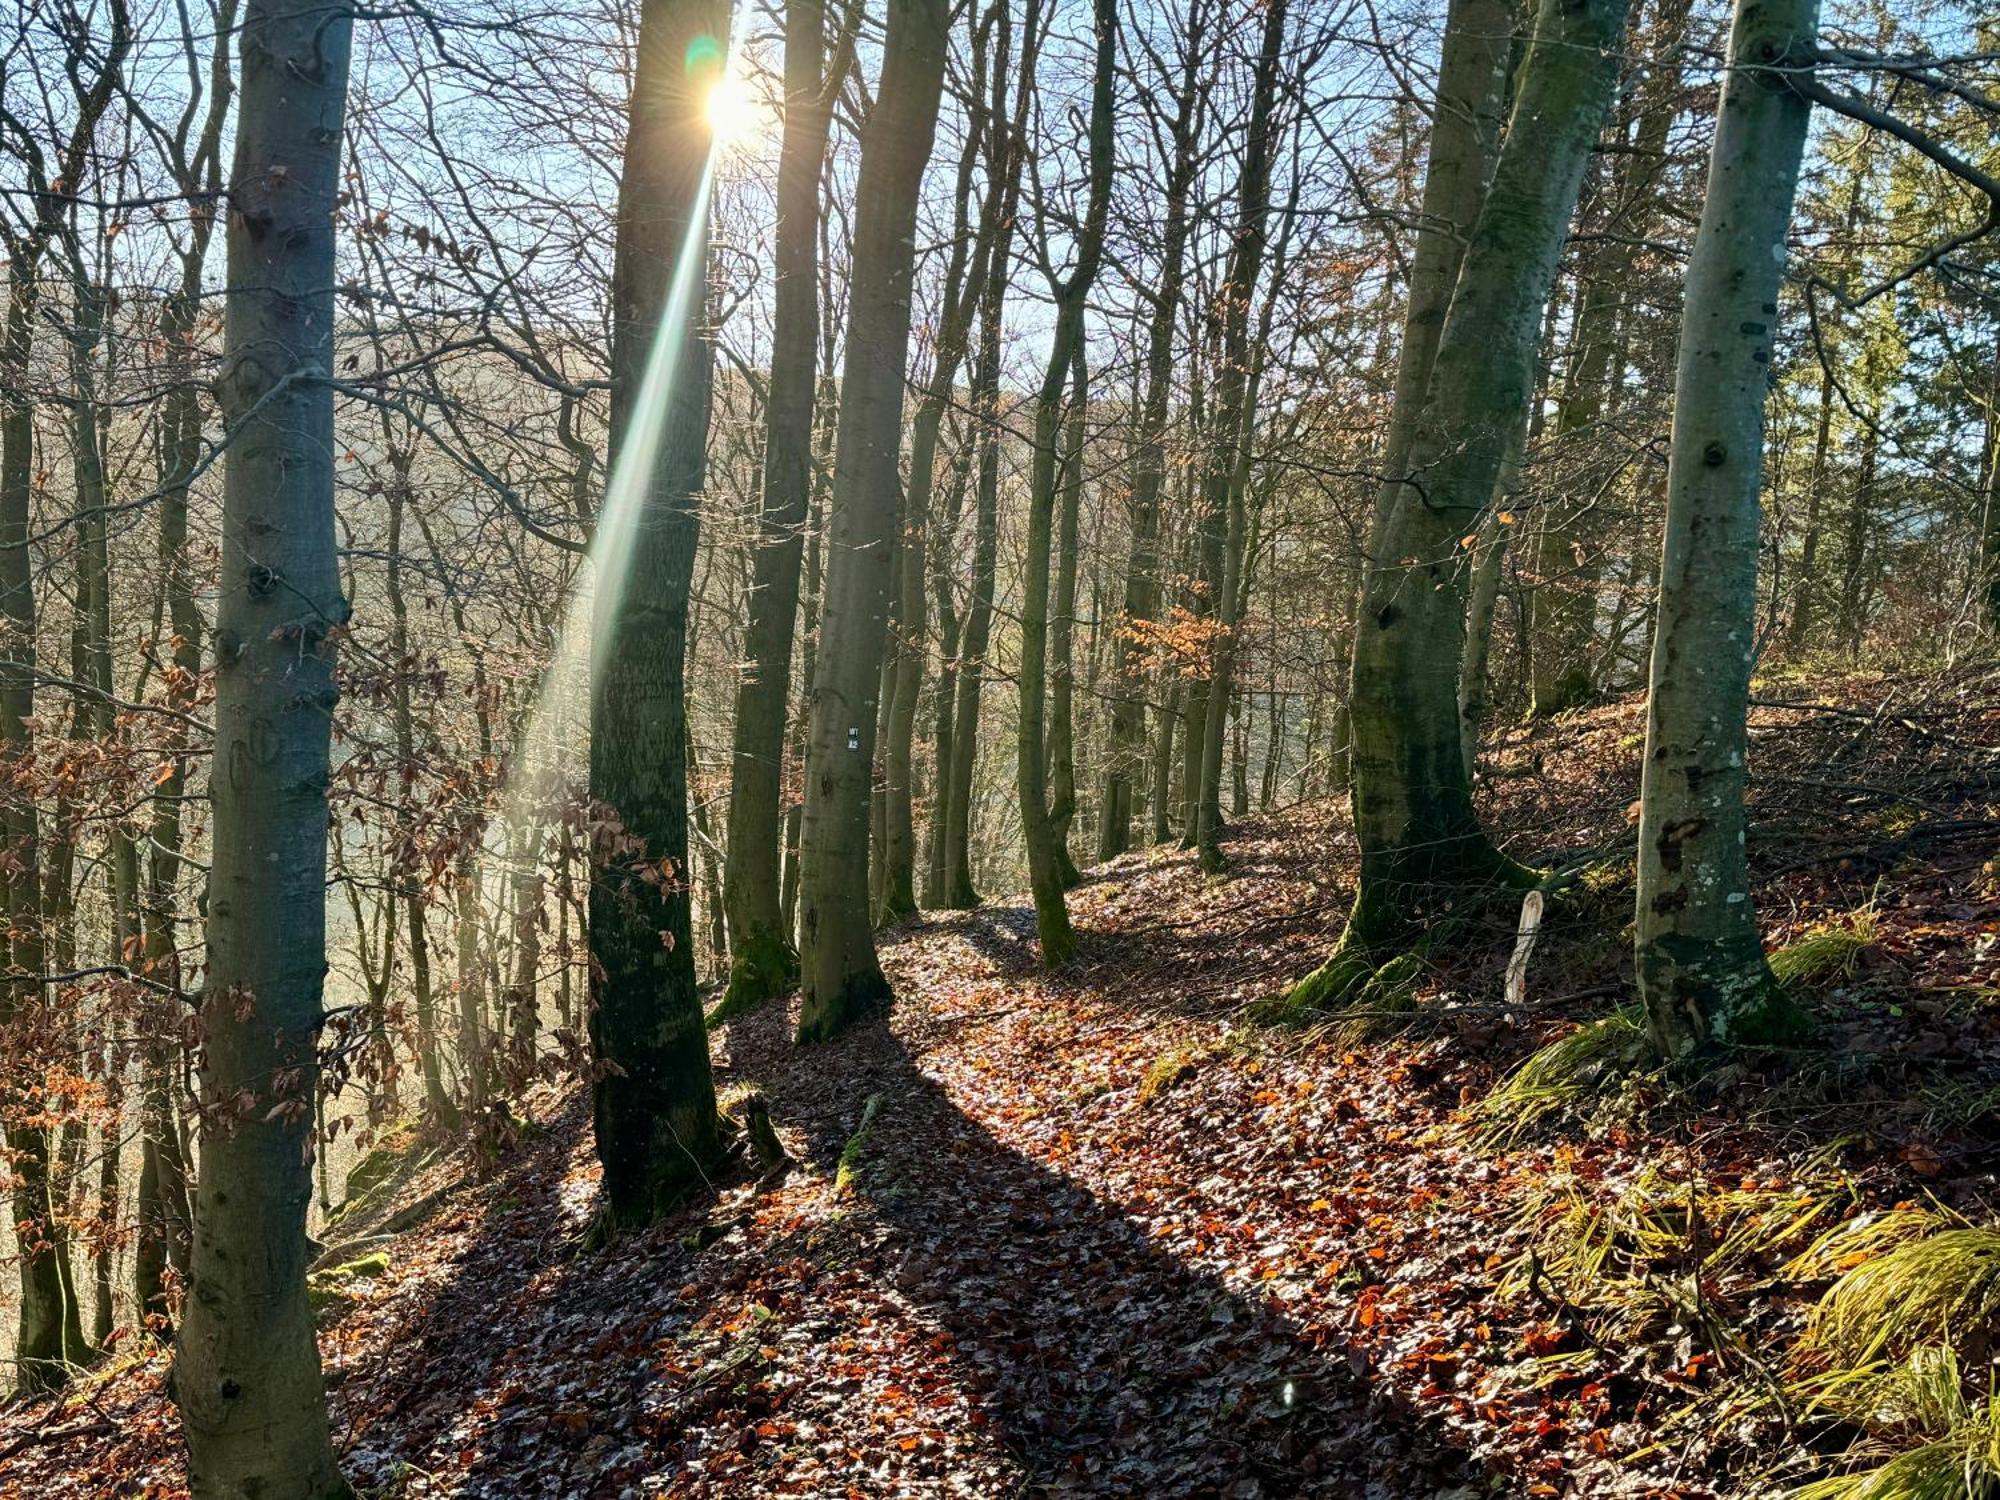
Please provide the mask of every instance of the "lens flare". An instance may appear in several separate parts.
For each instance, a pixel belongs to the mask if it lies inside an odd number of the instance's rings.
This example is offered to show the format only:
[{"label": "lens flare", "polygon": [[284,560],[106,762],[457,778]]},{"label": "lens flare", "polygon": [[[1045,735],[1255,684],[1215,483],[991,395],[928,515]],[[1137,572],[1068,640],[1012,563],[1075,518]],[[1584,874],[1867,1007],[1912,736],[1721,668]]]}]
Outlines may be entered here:
[{"label": "lens flare", "polygon": [[736,67],[733,57],[710,89],[705,101],[704,116],[715,141],[721,145],[740,146],[754,141],[768,129],[773,118],[768,105]]},{"label": "lens flare", "polygon": [[632,548],[670,419],[676,379],[682,369],[687,336],[705,286],[706,234],[714,177],[713,153],[705,162],[691,207],[686,238],[676,261],[627,425],[620,439],[588,552],[575,576],[555,642],[533,702],[523,720],[500,791],[498,816],[486,828],[482,874],[486,900],[504,899],[508,861],[530,829],[554,821],[584,789],[587,774],[577,748],[587,742],[592,664],[612,627],[629,574]]}]

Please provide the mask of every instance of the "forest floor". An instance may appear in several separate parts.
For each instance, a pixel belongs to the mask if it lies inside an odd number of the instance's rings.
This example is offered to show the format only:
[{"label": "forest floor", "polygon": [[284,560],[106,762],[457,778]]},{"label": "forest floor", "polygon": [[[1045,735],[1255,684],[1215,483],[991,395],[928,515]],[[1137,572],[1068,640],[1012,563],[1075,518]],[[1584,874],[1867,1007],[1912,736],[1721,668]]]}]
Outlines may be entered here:
[{"label": "forest floor", "polygon": [[[1757,901],[1774,944],[1811,932],[1856,935],[1806,987],[1819,1032],[1795,1053],[1744,1058],[1671,1086],[1618,1044],[1483,1105],[1519,1061],[1555,1040],[1621,1034],[1612,1008],[1629,997],[1628,885],[1601,871],[1550,908],[1520,1007],[1501,999],[1516,911],[1489,912],[1430,962],[1402,1028],[1259,1025],[1254,1001],[1311,968],[1338,933],[1354,865],[1344,812],[1327,803],[1243,821],[1228,846],[1229,878],[1204,881],[1177,850],[1132,856],[1090,874],[1072,897],[1083,951],[1061,976],[1039,973],[1028,909],[1008,901],[911,925],[886,940],[896,1011],[823,1048],[793,1050],[779,1005],[716,1033],[720,1080],[761,1090],[799,1168],[773,1186],[743,1168],[657,1231],[586,1249],[598,1188],[581,1092],[531,1098],[532,1129],[501,1171],[482,1179],[452,1155],[415,1165],[384,1199],[420,1221],[332,1290],[323,1340],[338,1445],[365,1492],[398,1497],[1038,1495],[1701,1496],[1773,1494],[1896,1442],[1811,1398],[1813,1304],[1885,1223],[1996,1222],[2000,1150],[2000,676],[1824,684],[1754,715]],[[161,1355],[137,1351],[63,1401],[17,1404],[0,1416],[0,1496],[181,1496],[182,1480]],[[1504,736],[1493,749],[1483,813],[1518,855],[1548,860],[1590,845],[1629,862],[1641,708],[1626,701]]]}]

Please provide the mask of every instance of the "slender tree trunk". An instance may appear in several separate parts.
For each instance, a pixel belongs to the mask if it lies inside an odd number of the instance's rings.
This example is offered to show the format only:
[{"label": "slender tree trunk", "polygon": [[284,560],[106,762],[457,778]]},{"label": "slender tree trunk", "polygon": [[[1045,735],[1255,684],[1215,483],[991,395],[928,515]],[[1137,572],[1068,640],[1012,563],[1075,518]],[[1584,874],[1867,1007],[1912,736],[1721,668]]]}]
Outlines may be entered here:
[{"label": "slender tree trunk", "polygon": [[1340,952],[1294,991],[1294,1003],[1315,1004],[1339,996],[1363,969],[1368,951],[1420,928],[1441,904],[1491,883],[1516,884],[1526,875],[1492,847],[1473,812],[1463,756],[1458,697],[1464,624],[1460,543],[1489,503],[1508,447],[1533,391],[1542,315],[1590,153],[1616,80],[1626,0],[1544,0],[1501,155],[1462,262],[1430,377],[1425,409],[1369,567],[1355,651],[1351,693],[1355,821],[1362,856],[1360,884]]},{"label": "slender tree trunk", "polygon": [[[984,672],[990,637],[997,566],[998,530],[1000,359],[1006,275],[1007,242],[996,243],[981,301],[979,346],[969,400],[974,416],[978,448],[973,555],[965,620],[959,635],[949,764],[941,778],[944,801],[942,906],[968,910],[980,902],[971,871],[972,797]],[[1019,171],[1019,156],[1011,137],[994,158],[1012,182],[1002,223],[1011,225]]]},{"label": "slender tree trunk", "polygon": [[830,1038],[860,1015],[886,1004],[891,994],[876,957],[866,893],[872,765],[899,486],[898,462],[911,313],[915,223],[921,179],[930,155],[942,88],[948,14],[944,0],[890,0],[882,76],[876,102],[864,131],[855,210],[855,242],[828,542],[828,563],[808,741],[806,798],[802,836],[802,1007],[797,1031],[802,1042]]},{"label": "slender tree trunk", "polygon": [[[1137,809],[1134,785],[1146,761],[1143,670],[1144,655],[1132,634],[1139,622],[1153,623],[1160,611],[1160,501],[1166,470],[1166,434],[1173,383],[1175,342],[1182,302],[1197,161],[1195,148],[1205,100],[1198,80],[1204,62],[1205,10],[1198,6],[1191,10],[1171,130],[1173,156],[1168,166],[1160,273],[1147,333],[1146,381],[1133,464],[1131,511],[1132,541],[1119,626],[1117,688],[1113,703],[1097,851],[1099,861],[1111,859],[1131,846],[1131,820]],[[1154,828],[1153,841],[1166,837]]]},{"label": "slender tree trunk", "polygon": [[1817,0],[1738,0],[1700,227],[1687,269],[1669,468],[1667,517],[1653,653],[1640,817],[1635,952],[1639,989],[1650,1035],[1662,1056],[1675,1059],[1706,1045],[1766,1041],[1792,1033],[1799,1018],[1770,977],[1749,892],[1743,801],[1748,683],[1754,652],[1755,583],[1765,407],[1786,241],[1809,121],[1810,105],[1774,67],[1808,66],[1817,42]]},{"label": "slender tree trunk", "polygon": [[[1216,874],[1223,868],[1221,786],[1227,715],[1233,689],[1234,635],[1240,615],[1246,529],[1246,459],[1255,419],[1249,313],[1262,271],[1267,238],[1274,109],[1287,16],[1287,0],[1270,0],[1265,7],[1261,52],[1256,66],[1235,227],[1225,285],[1218,291],[1220,364],[1215,381],[1215,441],[1209,454],[1203,487],[1204,576],[1217,591],[1210,604],[1217,627],[1211,650],[1211,672],[1203,690],[1198,781],[1193,794],[1190,831],[1201,869]],[[1218,529],[1221,551],[1210,557]]]},{"label": "slender tree trunk", "polygon": [[928,820],[923,903],[931,907],[945,906],[945,860],[949,778],[953,761],[954,719],[962,622],[954,605],[951,568],[946,560],[950,541],[955,535],[978,444],[975,437],[967,436],[960,440],[954,462],[951,489],[938,527],[942,545],[935,546],[931,579],[939,625],[940,668],[934,685],[933,784]]},{"label": "slender tree trunk", "polygon": [[1048,769],[1051,822],[1058,868],[1065,888],[1075,886],[1082,878],[1069,849],[1069,836],[1077,811],[1074,640],[1079,557],[1079,543],[1089,384],[1084,348],[1079,344],[1074,363],[1070,415],[1060,491],[1061,499],[1055,544],[1056,573],[1050,630],[1051,677],[1048,734]]},{"label": "slender tree trunk", "polygon": [[1150,842],[1155,845],[1169,842],[1172,836],[1171,815],[1175,732],[1183,717],[1181,706],[1185,700],[1186,686],[1177,679],[1162,683],[1164,699],[1156,709],[1149,788]]},{"label": "slender tree trunk", "polygon": [[1812,628],[1817,580],[1817,558],[1820,539],[1823,489],[1826,483],[1832,420],[1833,374],[1830,368],[1823,368],[1819,387],[1817,419],[1813,451],[1807,481],[1807,509],[1796,578],[1793,587],[1793,610],[1787,633],[1787,651],[1795,657],[1806,648]]},{"label": "slender tree trunk", "polygon": [[327,808],[336,633],[350,613],[340,593],[334,523],[333,422],[334,223],[352,23],[348,5],[303,0],[249,0],[241,36],[242,102],[229,200],[225,364],[216,388],[231,431],[225,474],[216,700],[201,1101],[204,1117],[189,1293],[171,1381],[188,1443],[191,1487],[202,1500],[316,1500],[348,1494],[331,1449],[312,1313],[307,1300],[305,1217],[312,1190],[312,1128],[324,978]]},{"label": "slender tree trunk", "polygon": [[[408,805],[398,805],[400,858],[392,876],[400,890],[411,962],[418,1065],[427,1114],[455,1134],[463,1121],[443,1085],[427,927],[427,894],[423,885],[423,860],[411,844],[415,837]],[[391,449],[393,476],[389,496],[386,591],[391,613],[391,652],[394,676],[393,727],[397,756],[405,776],[415,771],[418,754],[411,682],[419,670],[411,652],[403,574],[404,520],[410,497],[409,470],[412,453]]]},{"label": "slender tree trunk", "polygon": [[767,403],[760,530],[754,553],[733,743],[724,892],[732,950],[729,978],[718,1015],[732,1014],[790,988],[797,978],[797,960],[784,919],[779,857],[782,777],[791,693],[791,665],[811,471],[817,366],[820,186],[834,96],[845,70],[845,47],[833,77],[823,77],[825,9],[821,0],[787,0],[785,8],[785,119],[779,162],[771,371]]},{"label": "slender tree trunk", "polygon": [[1088,201],[1076,242],[1075,261],[1067,277],[1050,274],[1056,312],[1054,329],[1036,406],[1023,583],[1016,784],[1021,800],[1023,833],[1044,966],[1059,966],[1074,954],[1076,940],[1065,905],[1066,871],[1048,801],[1048,747],[1046,731],[1051,561],[1059,494],[1058,463],[1065,418],[1064,393],[1080,409],[1084,396],[1081,356],[1088,298],[1102,260],[1113,165],[1113,99],[1117,22],[1115,0],[1095,0],[1096,63],[1090,116]]},{"label": "slender tree trunk", "polygon": [[[1639,243],[1652,236],[1662,196],[1660,180],[1667,162],[1671,128],[1679,110],[1687,0],[1663,0],[1653,21],[1651,45],[1655,61],[1647,68],[1633,111],[1639,123],[1628,153],[1618,156],[1611,172],[1611,210],[1579,276],[1577,305],[1568,342],[1574,355],[1556,423],[1556,437],[1580,442],[1601,421],[1625,374],[1619,328]],[[1560,493],[1549,498],[1536,539],[1531,609],[1530,714],[1543,718],[1587,702],[1596,688],[1591,667],[1602,565],[1602,541],[1591,532],[1592,493]]]},{"label": "slender tree trunk", "polygon": [[709,137],[704,118],[705,91],[720,73],[729,15],[721,0],[643,0],[620,195],[614,269],[610,483],[593,541],[596,578],[590,764],[591,796],[618,821],[593,847],[589,935],[596,999],[591,1031],[597,1057],[610,1067],[594,1088],[594,1125],[611,1224],[650,1222],[700,1181],[723,1149],[693,953],[688,853],[686,641],[709,410],[712,352],[701,330],[708,233]]},{"label": "slender tree trunk", "polygon": [[[166,683],[167,706],[186,715],[197,699],[205,621],[196,599],[195,559],[188,546],[188,494],[203,442],[201,388],[195,377],[194,335],[202,278],[221,194],[221,139],[233,97],[231,50],[226,44],[212,48],[206,112],[191,155],[176,159],[177,184],[191,198],[187,239],[179,251],[180,284],[163,301],[160,334],[166,357],[167,389],[162,405],[159,443],[158,562],[170,634]],[[173,996],[148,992],[141,1018],[142,1128],[134,1291],[141,1316],[165,1317],[164,1272],[169,1265],[185,1279],[191,1247],[190,1187],[176,1101],[179,1016]],[[183,864],[181,807],[189,786],[186,726],[170,718],[164,724],[167,773],[155,790],[143,920],[146,963],[152,976],[178,989],[182,976],[177,935],[178,886]],[[238,0],[220,0],[214,13],[214,34],[221,39],[235,35]]]},{"label": "slender tree trunk", "polygon": [[[897,554],[897,627],[891,644],[889,688],[885,700],[879,917],[884,923],[917,913],[914,742],[918,704],[924,678],[928,596],[932,573],[928,551],[940,434],[965,358],[992,251],[1001,233],[998,214],[1004,191],[1004,176],[989,180],[976,227],[970,223],[974,171],[988,134],[1004,122],[1010,34],[1001,0],[974,31],[971,98],[982,98],[990,76],[991,104],[974,111],[961,152],[954,195],[952,249],[944,277],[930,379],[912,424],[909,478]],[[939,784],[948,755],[938,756]]]}]

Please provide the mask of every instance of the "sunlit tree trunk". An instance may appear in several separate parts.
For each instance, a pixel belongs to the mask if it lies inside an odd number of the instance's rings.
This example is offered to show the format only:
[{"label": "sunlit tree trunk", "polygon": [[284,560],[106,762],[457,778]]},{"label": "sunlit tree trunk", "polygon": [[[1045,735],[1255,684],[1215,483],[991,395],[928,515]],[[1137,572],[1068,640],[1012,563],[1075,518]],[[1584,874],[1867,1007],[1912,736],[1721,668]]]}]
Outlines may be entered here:
[{"label": "sunlit tree trunk", "polygon": [[217,626],[215,737],[201,1096],[204,1116],[190,1286],[171,1379],[188,1444],[191,1487],[202,1500],[318,1500],[348,1493],[331,1451],[316,1338],[305,1283],[318,1041],[322,1019],[330,736],[336,696],[333,643],[350,610],[340,593],[334,523],[333,420],[334,226],[352,20],[348,6],[303,0],[249,0],[241,36],[242,101],[229,199],[225,364],[216,388],[231,434],[226,466]]},{"label": "sunlit tree trunk", "polygon": [[802,839],[800,1040],[828,1039],[860,1015],[886,1004],[890,991],[876,957],[867,893],[871,783],[894,532],[899,500],[899,454],[910,325],[917,199],[931,148],[942,88],[948,9],[943,0],[890,0],[882,75],[875,105],[865,126],[855,205],[855,240],[818,655],[808,736],[806,798]]},{"label": "sunlit tree trunk", "polygon": [[773,257],[775,296],[763,459],[762,510],[753,561],[733,738],[724,895],[733,953],[720,1014],[731,1013],[789,989],[797,978],[797,956],[783,920],[780,866],[780,805],[806,510],[812,485],[811,465],[817,368],[820,190],[834,95],[845,67],[845,48],[831,79],[824,77],[825,21],[823,0],[787,0],[785,8],[785,115],[778,167],[776,240]]},{"label": "sunlit tree trunk", "polygon": [[[1661,201],[1671,128],[1679,111],[1687,0],[1663,0],[1654,16],[1650,39],[1652,56],[1633,107],[1638,129],[1610,172],[1611,211],[1578,274],[1577,307],[1566,342],[1573,358],[1555,425],[1556,438],[1581,442],[1601,421],[1624,376],[1619,325],[1640,243],[1652,236]],[[1595,690],[1592,668],[1602,557],[1602,533],[1594,534],[1590,520],[1597,495],[1590,491],[1549,496],[1535,540],[1533,590],[1531,594],[1530,714],[1543,718],[1584,703]]]},{"label": "sunlit tree trunk", "polygon": [[1097,857],[1102,862],[1130,848],[1132,819],[1139,810],[1135,787],[1148,756],[1145,734],[1144,656],[1129,635],[1134,622],[1153,622],[1160,612],[1160,501],[1166,470],[1166,438],[1174,371],[1174,354],[1184,285],[1197,157],[1195,148],[1206,98],[1198,80],[1204,62],[1205,9],[1198,5],[1191,10],[1171,128],[1172,157],[1167,170],[1160,270],[1147,331],[1146,373],[1132,473],[1131,518],[1132,542],[1115,650],[1118,665],[1100,805]]},{"label": "sunlit tree trunk", "polygon": [[874,867],[879,871],[878,919],[887,923],[917,912],[914,739],[927,655],[925,645],[931,572],[928,549],[943,420],[954,400],[989,259],[1000,230],[997,217],[1001,180],[990,181],[976,225],[972,222],[973,176],[987,132],[1001,118],[1007,80],[1007,41],[1010,34],[996,5],[974,31],[970,99],[982,99],[990,71],[994,103],[976,108],[966,130],[953,193],[954,223],[933,343],[931,374],[911,425],[909,480],[901,519],[896,570],[897,609],[884,709],[883,784],[880,798],[883,834]]},{"label": "sunlit tree trunk", "polygon": [[1768,1041],[1793,1031],[1798,1017],[1769,974],[1749,890],[1743,802],[1748,684],[1754,654],[1757,548],[1766,402],[1791,213],[1809,123],[1810,105],[1774,67],[1809,65],[1817,40],[1817,0],[1738,0],[1703,212],[1686,275],[1669,467],[1667,516],[1653,649],[1640,816],[1635,951],[1638,984],[1650,1035],[1663,1057],[1676,1058],[1708,1044]]},{"label": "sunlit tree trunk", "polygon": [[1089,402],[1089,375],[1084,347],[1079,346],[1074,359],[1069,419],[1066,433],[1055,540],[1055,575],[1050,626],[1050,699],[1047,741],[1049,815],[1058,870],[1065,888],[1076,885],[1082,878],[1069,849],[1069,836],[1077,811],[1074,642],[1079,560],[1079,537]]},{"label": "sunlit tree trunk", "polygon": [[1351,690],[1355,821],[1362,857],[1359,887],[1340,952],[1293,993],[1297,1004],[1319,1003],[1345,990],[1369,950],[1415,930],[1439,909],[1491,884],[1516,884],[1526,875],[1492,847],[1473,811],[1462,749],[1458,691],[1465,625],[1461,545],[1492,497],[1513,429],[1522,421],[1533,385],[1542,316],[1587,162],[1616,80],[1626,0],[1545,0],[1522,72],[1504,148],[1466,250],[1437,350],[1422,419],[1370,561],[1358,628]]},{"label": "sunlit tree trunk", "polygon": [[[1097,0],[1095,7],[1096,60],[1090,120],[1088,201],[1076,239],[1075,259],[1068,275],[1050,274],[1056,321],[1036,405],[1023,576],[1016,785],[1021,799],[1023,835],[1044,965],[1057,966],[1072,957],[1077,942],[1067,915],[1065,871],[1048,802],[1048,750],[1046,732],[1051,561],[1059,488],[1059,460],[1066,413],[1065,391],[1075,403],[1084,399],[1077,359],[1083,344],[1088,297],[1102,259],[1113,163],[1113,96],[1117,17],[1114,0]],[[1044,263],[1049,265],[1050,246],[1042,245]]]},{"label": "sunlit tree trunk", "polygon": [[[656,1217],[702,1179],[722,1147],[693,950],[688,835],[686,640],[709,409],[712,352],[701,330],[700,272],[706,261],[709,135],[704,116],[705,92],[721,71],[729,14],[720,0],[644,0],[628,122],[614,264],[610,496],[599,522],[598,575],[593,640],[590,793],[618,825],[598,833],[592,853],[590,949],[596,987],[591,1032],[597,1056],[609,1068],[594,1086],[594,1124],[610,1223],[638,1225]],[[616,515],[621,486],[633,486],[629,521]]]},{"label": "sunlit tree trunk", "polygon": [[1190,725],[1190,764],[1200,767],[1192,800],[1190,833],[1200,867],[1211,873],[1221,870],[1223,748],[1232,686],[1233,638],[1240,602],[1245,534],[1243,456],[1250,442],[1254,416],[1250,374],[1250,308],[1261,276],[1267,237],[1274,110],[1287,16],[1287,0],[1269,0],[1263,11],[1263,35],[1254,78],[1234,230],[1225,282],[1217,296],[1219,366],[1215,378],[1212,443],[1207,458],[1202,491],[1204,576],[1216,593],[1207,606],[1217,626],[1207,683],[1199,691],[1203,705],[1198,746]]}]

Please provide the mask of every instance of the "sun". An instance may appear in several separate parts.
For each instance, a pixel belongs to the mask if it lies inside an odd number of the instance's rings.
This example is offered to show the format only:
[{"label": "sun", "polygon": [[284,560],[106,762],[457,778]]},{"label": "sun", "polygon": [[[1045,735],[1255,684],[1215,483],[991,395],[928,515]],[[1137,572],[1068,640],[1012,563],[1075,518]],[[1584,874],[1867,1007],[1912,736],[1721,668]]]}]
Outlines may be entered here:
[{"label": "sun", "polygon": [[733,59],[710,88],[704,107],[706,122],[718,145],[743,145],[753,142],[767,130],[771,121],[771,112],[768,105],[751,86],[750,81],[735,68]]}]

